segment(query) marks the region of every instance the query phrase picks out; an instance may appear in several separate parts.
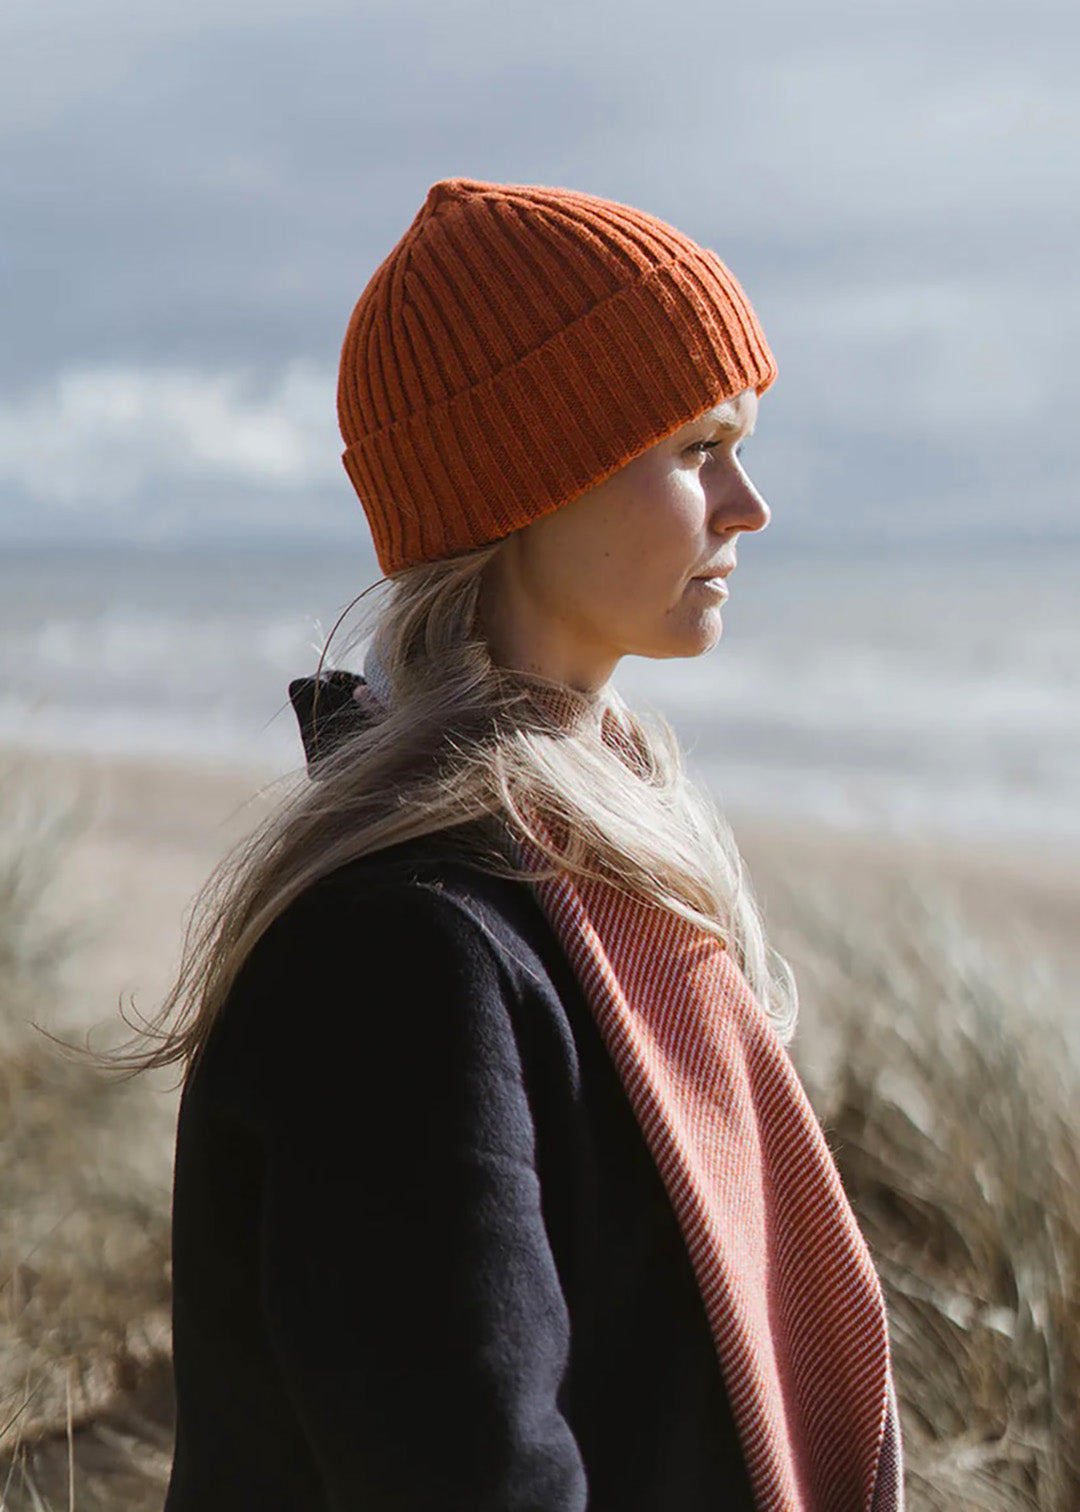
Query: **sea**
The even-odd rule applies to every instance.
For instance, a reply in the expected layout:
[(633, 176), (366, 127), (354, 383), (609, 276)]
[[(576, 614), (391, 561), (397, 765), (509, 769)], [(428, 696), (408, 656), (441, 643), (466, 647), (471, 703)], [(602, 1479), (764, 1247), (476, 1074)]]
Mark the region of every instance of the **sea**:
[[(798, 546), (764, 538), (743, 542), (718, 647), (701, 658), (682, 660), (625, 659), (615, 679), (627, 700), (666, 714), (683, 740), (689, 763), (733, 817), (812, 821), (843, 829), (932, 837), (1042, 840), (1074, 847), (1080, 837), (1080, 541), (997, 544), (898, 542), (841, 551), (823, 542)], [(377, 575), (362, 549), (227, 545), (175, 548), (0, 548), (0, 744), (285, 771), (300, 764), (300, 747), (287, 696), (288, 680), (313, 671), (338, 616)], [(354, 612), (331, 642), (326, 665), (360, 665)]]

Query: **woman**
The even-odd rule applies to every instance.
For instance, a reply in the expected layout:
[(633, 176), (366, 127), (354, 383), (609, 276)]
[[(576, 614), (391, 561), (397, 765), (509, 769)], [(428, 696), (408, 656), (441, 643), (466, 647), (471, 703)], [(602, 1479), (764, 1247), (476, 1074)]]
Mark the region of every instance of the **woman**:
[(338, 399), (346, 462), (391, 585), (361, 678), (340, 674), (293, 685), (313, 778), (249, 845), (191, 945), (171, 1005), (190, 1004), (152, 1058), (188, 1063), (179, 1127), (174, 1204), (175, 1359), (179, 1419), (169, 1512), (355, 1509), (588, 1512), (892, 1512), (900, 1506), (899, 1446), (880, 1289), (822, 1138), (780, 1042), (795, 1006), (790, 974), (768, 950), (727, 827), (685, 776), (671, 731), (630, 712), (609, 680), (622, 655), (697, 656), (716, 643), (738, 536), (770, 518), (739, 458), (776, 367), (744, 292), (716, 257), (652, 216), (581, 193), (453, 179), (438, 184), (359, 300), (343, 346)]

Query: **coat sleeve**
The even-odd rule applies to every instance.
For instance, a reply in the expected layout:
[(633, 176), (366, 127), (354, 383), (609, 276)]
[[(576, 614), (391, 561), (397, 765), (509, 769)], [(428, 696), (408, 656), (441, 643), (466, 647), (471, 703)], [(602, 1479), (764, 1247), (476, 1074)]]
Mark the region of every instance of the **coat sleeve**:
[(274, 1353), (335, 1512), (449, 1512), (583, 1512), (587, 1497), (581, 1454), (559, 1404), (569, 1351), (569, 1317), (543, 1220), (528, 1094), (512, 1017), (513, 985), (483, 927), (438, 888), (405, 881), (353, 894), (317, 934), (294, 933), (272, 964), (262, 1005), (256, 1106), (265, 1152), (260, 1259), (262, 1302)]

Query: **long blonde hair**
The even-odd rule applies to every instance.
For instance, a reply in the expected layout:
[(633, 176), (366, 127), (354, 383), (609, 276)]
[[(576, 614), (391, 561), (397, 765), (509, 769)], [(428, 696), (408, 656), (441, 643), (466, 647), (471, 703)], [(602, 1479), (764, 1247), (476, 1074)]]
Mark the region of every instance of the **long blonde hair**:
[[(687, 774), (675, 733), (663, 718), (633, 713), (610, 684), (595, 699), (592, 719), (556, 722), (536, 695), (538, 680), (496, 666), (484, 639), (478, 606), (485, 569), (502, 543), (416, 567), (395, 575), (374, 623), (374, 646), (394, 694), (388, 707), (340, 740), (318, 763), (318, 780), (303, 782), (212, 875), (196, 902), (177, 979), (139, 1047), (124, 1063), (141, 1067), (192, 1063), (242, 966), (266, 928), (307, 888), (350, 861), (429, 834), (462, 841), (475, 865), (505, 876), (536, 876), (515, 863), (514, 841), (528, 840), (556, 867), (578, 878), (598, 878), (658, 907), (668, 909), (725, 942), (781, 1033), (790, 1033), (796, 1010), (795, 982), (785, 961), (770, 949), (732, 832), (710, 798)], [(620, 733), (615, 743), (599, 735), (601, 722)]]

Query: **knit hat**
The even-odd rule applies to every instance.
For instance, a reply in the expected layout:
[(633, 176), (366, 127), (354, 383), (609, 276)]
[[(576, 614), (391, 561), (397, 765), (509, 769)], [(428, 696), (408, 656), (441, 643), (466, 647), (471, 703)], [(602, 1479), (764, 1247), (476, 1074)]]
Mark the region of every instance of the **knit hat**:
[(434, 184), (407, 232), (374, 274), (355, 307), (343, 344), (337, 398), (345, 465), (368, 517), (381, 567), (386, 574), (488, 544), (571, 501), (671, 432), (719, 402), (751, 388), (762, 394), (776, 376), (776, 365), (741, 286), (716, 255), (650, 214), (587, 194), (563, 189), (453, 178)]

